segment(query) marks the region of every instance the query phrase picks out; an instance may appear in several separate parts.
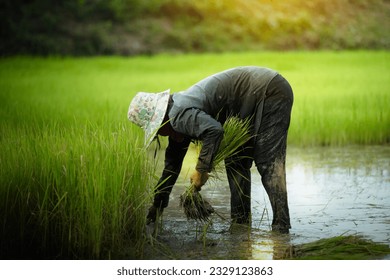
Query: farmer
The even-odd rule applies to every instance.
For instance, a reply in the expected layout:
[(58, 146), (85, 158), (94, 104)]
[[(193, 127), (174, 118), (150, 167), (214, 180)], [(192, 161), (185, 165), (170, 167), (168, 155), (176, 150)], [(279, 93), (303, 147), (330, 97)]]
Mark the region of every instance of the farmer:
[(251, 173), (250, 169), (254, 160), (261, 177), (262, 183), (269, 197), (273, 212), (272, 229), (283, 233), (289, 233), (290, 223), (285, 172), (286, 144), (293, 98), (293, 92), (288, 82), (274, 70), (251, 66), (234, 68), (215, 74), (204, 79), (184, 91), (170, 95), (169, 90), (158, 93), (139, 92), (131, 102), (128, 113), (128, 119), (141, 127), (145, 130), (145, 145), (148, 146), (158, 135), (169, 136), (169, 143), (165, 152), (165, 167), (156, 188), (153, 205), (149, 210), (147, 218), (148, 222), (154, 222), (163, 209), (168, 206), (169, 196), (181, 170), (183, 160), (191, 141), (197, 139), (202, 141), (202, 148), (194, 171), (190, 178), (191, 182), (199, 192), (208, 179), (212, 166), (213, 159), (217, 151), (224, 133), (222, 125), (228, 117), (235, 116), (243, 119), (250, 118), (252, 123), (251, 130), (252, 138), (240, 150), (239, 154), (225, 160), (227, 174), (231, 195), (231, 217), (233, 222), (243, 224), (249, 224), (251, 220)]

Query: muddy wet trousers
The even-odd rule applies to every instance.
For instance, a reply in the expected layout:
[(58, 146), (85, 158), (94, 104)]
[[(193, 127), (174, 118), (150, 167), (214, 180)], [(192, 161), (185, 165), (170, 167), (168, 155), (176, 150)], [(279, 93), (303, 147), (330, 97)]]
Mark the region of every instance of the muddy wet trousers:
[(232, 158), (227, 159), (225, 163), (231, 195), (231, 217), (234, 223), (249, 224), (251, 220), (251, 167), (254, 160), (257, 169), (261, 176), (261, 180), (264, 187), (269, 198), (273, 214), (272, 229), (284, 233), (288, 233), (291, 227), (290, 222), (287, 194), (285, 166), (287, 135), (290, 122), (290, 118), (293, 101), (293, 92), (288, 82), (281, 75), (277, 75), (270, 83), (267, 90), (267, 94), (263, 104), (256, 113), (255, 118), (261, 118), (261, 125), (255, 136), (254, 140), (249, 143), (236, 155)]

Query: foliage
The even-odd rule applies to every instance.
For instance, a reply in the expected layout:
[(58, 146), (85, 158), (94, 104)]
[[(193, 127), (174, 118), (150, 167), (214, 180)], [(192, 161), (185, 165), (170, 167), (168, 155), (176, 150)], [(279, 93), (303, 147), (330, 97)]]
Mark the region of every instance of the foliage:
[(0, 80), (2, 106), (0, 110), (0, 201), (0, 258), (15, 259), (55, 258), (76, 259), (85, 258), (89, 259), (118, 257), (123, 247), (132, 247), (133, 258), (142, 254), (143, 233), (145, 222), (145, 208), (149, 201), (153, 177), (153, 170), (145, 155), (142, 132), (127, 122), (125, 109), (117, 116), (116, 111), (117, 104), (107, 101), (99, 88), (101, 84), (92, 76), (85, 75), (79, 80), (78, 75), (91, 67), (84, 64), (81, 68), (69, 61), (36, 61), (27, 59), (18, 59), (13, 66), (2, 62)]
[(286, 255), (284, 258), (315, 260), (357, 260), (380, 259), (390, 254), (390, 249), (388, 245), (374, 242), (367, 240), (360, 236), (338, 236), (336, 237), (328, 238), (305, 244), (295, 246), (286, 251)]
[[(1, 207), (1, 258), (106, 258), (118, 252), (128, 240), (142, 242), (142, 230), (144, 222), (144, 200), (148, 195), (147, 185), (149, 180), (145, 173), (145, 164), (144, 153), (138, 147), (138, 142), (128, 142), (134, 132), (123, 126), (114, 127), (109, 124), (98, 125), (94, 123), (87, 124), (73, 123), (71, 128), (63, 128), (57, 124), (47, 124), (45, 129), (39, 128), (34, 118), (18, 129), (2, 124), (0, 178), (1, 188), (0, 193)], [(19, 147), (15, 152), (14, 146)]]
[(37, 0), (28, 1), (14, 0), (4, 0), (0, 10), (1, 37), (0, 55), (25, 54), (54, 55), (94, 55), (115, 54), (126, 55), (158, 53), (167, 51), (174, 52), (237, 51), (267, 49), (289, 50), (294, 49), (381, 49), (389, 47), (389, 39), (390, 21), (388, 16), (390, 7), (385, 0), (370, 1), (366, 0), (352, 1), (344, 0), (282, 1), (260, 0), (193, 1), (185, 0), (75, 0), (59, 1)]

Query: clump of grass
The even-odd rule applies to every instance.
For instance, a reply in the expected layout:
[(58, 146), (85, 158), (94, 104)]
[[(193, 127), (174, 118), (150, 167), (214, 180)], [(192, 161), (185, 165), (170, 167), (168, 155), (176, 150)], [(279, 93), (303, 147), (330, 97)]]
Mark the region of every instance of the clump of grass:
[[(229, 117), (223, 125), (224, 131), (224, 135), (219, 148), (212, 164), (213, 164), (212, 172), (216, 174), (219, 172), (223, 162), (227, 158), (236, 155), (244, 144), (248, 142), (251, 137), (250, 130), (251, 125), (250, 123), (250, 119), (240, 119), (237, 117)], [(194, 185), (191, 184), (180, 197), (180, 206), (183, 207), (185, 215), (188, 219), (192, 219), (200, 221), (208, 221), (211, 214), (215, 212), (215, 211), (209, 202), (202, 197), (200, 193), (196, 190)], [(201, 149), (201, 141), (196, 143), (198, 154)]]
[[(67, 128), (55, 128), (51, 125), (44, 131), (36, 130), (36, 123), (32, 121), (29, 126), (17, 129), (4, 125), (0, 125), (3, 132), (1, 139), (0, 174), (0, 200), (4, 202), (0, 207), (0, 236), (0, 258), (42, 258), (91, 259), (108, 258), (116, 255), (126, 244), (133, 243), (135, 247), (142, 246), (141, 242), (145, 223), (144, 214), (148, 191), (145, 187), (151, 179), (146, 172), (149, 166), (141, 146), (141, 141), (137, 141), (136, 131), (125, 125), (112, 126), (106, 122), (103, 126), (75, 124)], [(16, 154), (13, 146), (18, 146), (19, 150)]]
[(180, 204), (183, 208), (185, 214), (188, 219), (192, 219), (205, 222), (209, 221), (210, 215), (216, 211), (214, 209), (208, 201), (204, 199), (198, 191), (194, 189), (192, 184), (191, 187), (186, 190), (180, 197)]
[(347, 260), (380, 259), (390, 254), (390, 249), (388, 245), (383, 244), (364, 239), (363, 237), (356, 235), (352, 235), (348, 236), (340, 236), (318, 240), (318, 241), (308, 243), (295, 246), (286, 251), (284, 258), (322, 260)]

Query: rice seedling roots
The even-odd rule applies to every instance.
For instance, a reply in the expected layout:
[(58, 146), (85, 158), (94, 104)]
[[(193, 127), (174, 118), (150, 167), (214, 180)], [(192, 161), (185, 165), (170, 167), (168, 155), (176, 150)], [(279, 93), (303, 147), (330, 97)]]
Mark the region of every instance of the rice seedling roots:
[(186, 215), (187, 219), (191, 219), (203, 222), (209, 221), (211, 214), (215, 212), (214, 208), (212, 207), (210, 203), (201, 196), (201, 194), (192, 187), (189, 187), (180, 197), (180, 206), (183, 207), (185, 215)]

